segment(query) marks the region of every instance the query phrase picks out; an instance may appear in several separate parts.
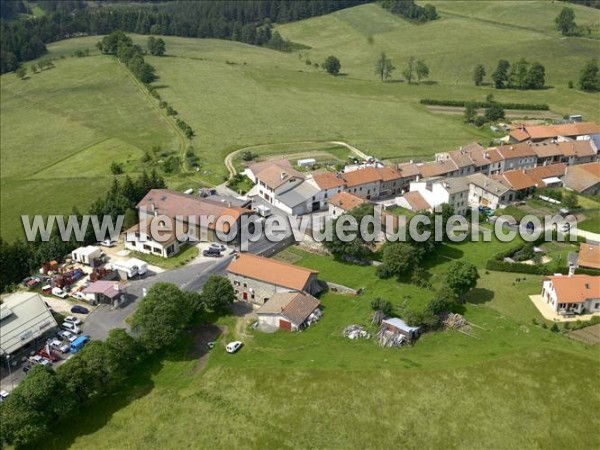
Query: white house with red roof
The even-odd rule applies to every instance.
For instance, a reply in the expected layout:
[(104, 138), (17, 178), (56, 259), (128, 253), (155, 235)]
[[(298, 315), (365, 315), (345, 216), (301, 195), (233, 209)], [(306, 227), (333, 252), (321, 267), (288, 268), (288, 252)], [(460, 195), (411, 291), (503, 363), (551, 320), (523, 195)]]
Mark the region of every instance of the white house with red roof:
[(557, 275), (546, 277), (543, 282), (542, 295), (543, 300), (548, 304), (553, 311), (560, 313), (566, 313), (587, 314), (600, 312), (600, 277), (580, 274), (578, 275)]

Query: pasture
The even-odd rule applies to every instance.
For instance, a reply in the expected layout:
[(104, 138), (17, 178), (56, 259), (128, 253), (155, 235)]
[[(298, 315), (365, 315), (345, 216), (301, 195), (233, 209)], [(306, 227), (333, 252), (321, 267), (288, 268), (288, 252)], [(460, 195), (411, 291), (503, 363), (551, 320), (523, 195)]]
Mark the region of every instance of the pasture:
[[(370, 155), (396, 161), (429, 159), (436, 152), (449, 150), (474, 140), (488, 146), (493, 134), (462, 123), (462, 117), (432, 113), (418, 101), (423, 98), (483, 100), (490, 93), (499, 101), (548, 103), (555, 114), (582, 113), (586, 120), (600, 121), (599, 94), (588, 94), (566, 87), (569, 80), (575, 81), (585, 61), (598, 55), (598, 40), (583, 38), (564, 38), (554, 31), (552, 21), (562, 5), (541, 1), (502, 8), (501, 2), (438, 2), (441, 20), (418, 26), (392, 15), (373, 3), (275, 27), (284, 37), (311, 48), (288, 53), (227, 41), (166, 37), (167, 57), (146, 57), (156, 67), (159, 79), (153, 84), (161, 95), (197, 133), (189, 148), (199, 158), (199, 173), (167, 176), (170, 187), (178, 189), (223, 183), (228, 173), (222, 161), (231, 152), (244, 147), (288, 143), (300, 152), (313, 150), (313, 142), (339, 140), (348, 142)], [(19, 213), (68, 213), (75, 204), (82, 211), (110, 181), (110, 161), (122, 162), (127, 172), (139, 171), (142, 154), (156, 145), (167, 153), (179, 151), (177, 138), (156, 106), (157, 101), (142, 94), (112, 57), (100, 57), (94, 46), (99, 37), (89, 36), (49, 44), (49, 57), (56, 59), (55, 68), (20, 81), (12, 74), (2, 75), (2, 237), (13, 238), (19, 234)], [(546, 64), (548, 89), (537, 91), (496, 90), (487, 85), (475, 88), (470, 77), (474, 64), (484, 63), (489, 75), (500, 57), (515, 62), (520, 56)], [(418, 85), (404, 82), (400, 74), (410, 56), (424, 59), (431, 69), (430, 79)], [(391, 80), (383, 83), (374, 75), (374, 65), (381, 51), (385, 51), (396, 67)], [(342, 61), (342, 75), (333, 78), (315, 66), (332, 53)], [(578, 24), (592, 24), (600, 18), (597, 10), (575, 6)], [(70, 58), (77, 49), (89, 49), (92, 57)], [(137, 42), (145, 46), (146, 36), (133, 36)]]

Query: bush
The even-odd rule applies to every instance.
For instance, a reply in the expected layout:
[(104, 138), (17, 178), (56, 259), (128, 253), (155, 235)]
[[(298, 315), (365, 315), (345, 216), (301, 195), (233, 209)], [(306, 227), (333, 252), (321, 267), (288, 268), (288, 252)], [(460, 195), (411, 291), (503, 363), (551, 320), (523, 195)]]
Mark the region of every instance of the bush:
[(486, 122), (485, 118), (482, 116), (477, 116), (474, 121), (475, 126), (479, 127), (483, 126)]
[[(514, 103), (493, 102), (489, 100), (484, 102), (473, 102), (477, 108), (488, 108), (493, 104), (498, 105), (505, 109), (520, 110), (536, 110), (545, 111), (549, 110), (549, 106), (546, 104)], [(447, 100), (425, 99), (421, 99), (420, 103), (425, 105), (442, 106), (463, 107), (471, 101), (467, 100)]]
[(111, 171), (113, 175), (118, 175), (123, 173), (123, 168), (122, 164), (114, 162), (112, 162), (110, 168)]
[(551, 328), (551, 331), (555, 333), (559, 332), (560, 330), (557, 324), (555, 323), (554, 322)]

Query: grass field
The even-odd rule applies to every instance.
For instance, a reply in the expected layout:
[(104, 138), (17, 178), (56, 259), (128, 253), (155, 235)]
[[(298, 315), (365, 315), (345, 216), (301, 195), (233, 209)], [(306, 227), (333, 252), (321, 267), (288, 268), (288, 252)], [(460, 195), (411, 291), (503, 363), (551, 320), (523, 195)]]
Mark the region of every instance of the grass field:
[[(487, 146), (492, 134), (463, 124), (460, 117), (434, 114), (418, 103), (421, 98), (482, 99), (492, 92), (498, 101), (548, 103), (555, 113), (582, 113), (587, 120), (600, 121), (599, 96), (568, 89), (567, 82), (576, 79), (583, 62), (600, 54), (597, 39), (563, 38), (553, 30), (553, 19), (562, 6), (558, 3), (539, 1), (502, 6), (505, 2), (437, 2), (441, 19), (424, 25), (413, 25), (371, 3), (324, 16), (276, 27), (283, 36), (311, 48), (288, 54), (234, 42), (166, 37), (168, 57), (147, 57), (161, 78), (154, 84), (163, 99), (169, 102), (197, 133), (191, 148), (199, 157), (201, 172), (169, 178), (169, 185), (177, 189), (222, 183), (227, 173), (222, 161), (229, 152), (244, 147), (265, 144), (343, 140), (376, 157), (398, 160), (426, 159), (438, 151), (453, 149), (474, 139)], [(139, 170), (139, 157), (153, 145), (176, 151), (177, 140), (158, 112), (110, 57), (100, 57), (94, 46), (99, 37), (91, 36), (49, 44), (49, 57), (67, 57), (56, 61), (56, 68), (20, 81), (12, 74), (2, 75), (2, 236), (12, 238), (19, 232), (19, 213), (68, 213), (75, 204), (83, 211), (110, 180), (109, 165), (113, 159), (124, 164), (128, 172)], [(548, 89), (540, 91), (497, 91), (487, 86), (473, 87), (470, 72), (476, 63), (484, 63), (490, 73), (499, 58), (515, 60), (522, 56), (546, 64)], [(400, 80), (400, 72), (410, 55), (425, 59), (431, 70), (431, 79), (420, 85), (408, 85)], [(372, 71), (379, 52), (385, 51), (397, 67), (392, 82), (380, 83)], [(320, 62), (331, 53), (341, 58), (343, 76), (331, 77), (305, 62)], [(580, 25), (596, 24), (600, 18), (597, 10), (574, 6)], [(69, 58), (76, 49), (90, 49), (93, 57)], [(136, 36), (136, 42), (145, 43), (146, 37)], [(27, 164), (20, 163), (27, 154)]]
[[(131, 82), (123, 69), (110, 58), (96, 56), (85, 58), (70, 58), (57, 60), (54, 68), (20, 81), (12, 74), (1, 76), (1, 168), (2, 236), (13, 238), (21, 234), (19, 214), (44, 214), (69, 213), (75, 205), (84, 212), (91, 202), (100, 196), (111, 180), (110, 164), (114, 161), (123, 164), (127, 172), (135, 172), (145, 151), (157, 144), (165, 149), (176, 149), (174, 137)], [(57, 46), (65, 46), (65, 41)]]
[[(370, 300), (379, 295), (399, 306), (409, 294), (410, 302), (421, 303), (431, 296), (431, 292), (391, 280), (377, 280), (374, 268), (339, 263), (292, 247), (280, 257), (319, 270), (321, 278), (365, 289), (364, 296), (352, 297), (327, 293), (322, 298), (325, 314), (319, 323), (302, 333), (263, 334), (246, 329), (245, 346), (237, 355), (227, 355), (219, 344), (211, 353), (206, 369), (197, 372), (195, 356), (184, 347), (161, 362), (150, 365), (138, 374), (131, 389), (102, 400), (81, 412), (45, 441), (48, 448), (138, 448), (149, 445), (164, 448), (426, 448), (596, 448), (600, 443), (596, 430), (600, 420), (598, 406), (600, 391), (594, 381), (600, 366), (597, 351), (540, 326), (544, 321), (526, 295), (539, 291), (541, 277), (528, 275), (526, 281), (515, 283), (518, 274), (484, 272), (476, 290), (471, 293), (462, 313), (474, 324), (471, 337), (452, 331), (425, 334), (412, 348), (381, 349), (372, 341), (348, 341), (340, 335), (345, 326), (352, 323), (370, 323)], [(494, 242), (445, 245), (440, 257), (428, 264), (435, 285), (440, 287), (449, 259), (467, 259), (480, 266), (502, 243)], [(224, 317), (219, 322), (229, 330), (220, 343), (235, 339), (235, 317)], [(585, 424), (577, 418), (584, 412)]]

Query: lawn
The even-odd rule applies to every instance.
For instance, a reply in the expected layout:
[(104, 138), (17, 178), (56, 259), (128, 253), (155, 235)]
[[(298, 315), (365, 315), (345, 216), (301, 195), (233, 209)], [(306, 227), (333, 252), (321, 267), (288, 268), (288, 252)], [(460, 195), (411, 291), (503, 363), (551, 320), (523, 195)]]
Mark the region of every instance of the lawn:
[[(348, 341), (341, 336), (342, 328), (351, 323), (369, 324), (371, 298), (382, 295), (397, 304), (408, 294), (416, 301), (430, 297), (430, 292), (391, 280), (377, 280), (374, 267), (359, 267), (336, 262), (292, 247), (280, 257), (320, 271), (320, 278), (367, 289), (362, 297), (326, 294), (322, 298), (325, 314), (319, 323), (302, 333), (264, 334), (247, 329), (242, 350), (234, 356), (226, 354), (220, 345), (235, 338), (235, 318), (225, 317), (218, 321), (230, 330), (211, 353), (207, 368), (197, 372), (195, 357), (183, 346), (169, 357), (138, 372), (129, 389), (89, 406), (44, 441), (47, 448), (137, 448), (149, 446), (167, 448), (397, 448), (400, 441), (403, 448), (596, 448), (600, 443), (598, 435), (600, 390), (594, 380), (600, 367), (597, 351), (540, 326), (543, 320), (526, 295), (540, 289), (540, 277), (528, 275), (526, 281), (516, 282), (517, 274), (483, 273), (477, 289), (470, 296), (463, 312), (473, 326), (472, 337), (453, 331), (425, 334), (412, 348), (381, 349), (373, 341)], [(498, 243), (463, 244), (459, 249), (449, 246), (444, 252), (447, 257), (458, 257), (461, 251), (479, 265)], [(447, 268), (447, 259), (441, 258), (428, 269), (442, 275)], [(587, 417), (584, 425), (578, 418), (583, 411)], [(235, 427), (223, 426), (234, 421)]]
[(192, 246), (188, 245), (183, 247), (178, 254), (169, 258), (163, 258), (159, 256), (147, 254), (139, 252), (132, 252), (131, 254), (135, 257), (147, 262), (149, 264), (157, 266), (167, 270), (176, 268), (184, 265), (196, 258), (199, 254), (198, 246)]

